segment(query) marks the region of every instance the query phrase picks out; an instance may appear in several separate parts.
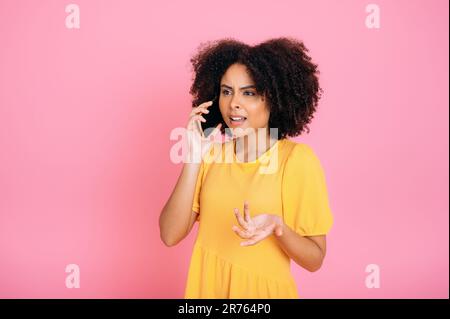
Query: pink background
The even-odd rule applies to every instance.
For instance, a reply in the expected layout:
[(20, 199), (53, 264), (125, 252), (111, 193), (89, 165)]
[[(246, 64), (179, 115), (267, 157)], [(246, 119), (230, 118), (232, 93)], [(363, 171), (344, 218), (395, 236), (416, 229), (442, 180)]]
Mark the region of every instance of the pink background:
[[(293, 36), (303, 40), (320, 68), (324, 94), (309, 134), (295, 139), (310, 145), (317, 153), (325, 170), (335, 224), (328, 237), (328, 255), (320, 272), (310, 273), (293, 264), (292, 268), (302, 298), (449, 298), (448, 105), (448, 1), (372, 1), (381, 7), (381, 29), (368, 29), (365, 25), (365, 7), (370, 1), (160, 1), (73, 1), (80, 6), (81, 29), (67, 29), (65, 7), (70, 1), (43, 0), (35, 1), (0, 0), (0, 298), (182, 298), (196, 227), (185, 241), (172, 248), (164, 247), (159, 238), (158, 216), (178, 177), (182, 166), (169, 161), (170, 131), (176, 127), (185, 126), (190, 109), (189, 91), (191, 76), (189, 59), (201, 42), (226, 37), (234, 37), (252, 44), (277, 36)], [(65, 285), (65, 266), (73, 263), (80, 266), (80, 289), (68, 289)], [(381, 286), (377, 290), (365, 287), (366, 266), (373, 263), (380, 266)]]

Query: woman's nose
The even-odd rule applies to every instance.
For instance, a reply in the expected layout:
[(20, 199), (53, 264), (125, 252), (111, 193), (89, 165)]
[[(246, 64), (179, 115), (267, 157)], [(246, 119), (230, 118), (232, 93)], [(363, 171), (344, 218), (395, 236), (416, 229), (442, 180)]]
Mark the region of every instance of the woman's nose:
[(239, 108), (240, 108), (240, 103), (239, 99), (237, 95), (233, 95), (230, 104), (232, 109)]

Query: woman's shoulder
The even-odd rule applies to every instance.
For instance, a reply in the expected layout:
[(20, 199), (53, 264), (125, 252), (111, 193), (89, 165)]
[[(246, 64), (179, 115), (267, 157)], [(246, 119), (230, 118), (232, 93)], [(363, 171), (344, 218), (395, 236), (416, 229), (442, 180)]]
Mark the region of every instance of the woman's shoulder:
[(298, 164), (300, 162), (305, 164), (310, 163), (318, 162), (319, 159), (313, 147), (306, 143), (294, 141), (295, 140), (283, 139), (283, 148), (286, 155), (286, 159), (289, 164), (293, 162)]
[(287, 183), (297, 184), (302, 175), (302, 178), (310, 180), (324, 180), (324, 168), (321, 161), (312, 147), (306, 143), (288, 142), (292, 149), (284, 164), (283, 175), (288, 181)]

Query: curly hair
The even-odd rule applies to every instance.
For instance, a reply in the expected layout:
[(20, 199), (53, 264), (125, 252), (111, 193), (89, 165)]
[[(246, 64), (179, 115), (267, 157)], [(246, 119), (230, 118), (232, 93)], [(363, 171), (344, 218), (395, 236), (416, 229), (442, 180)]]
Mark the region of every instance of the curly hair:
[(257, 93), (265, 96), (270, 111), (269, 120), (269, 128), (278, 128), (278, 139), (300, 135), (305, 130), (309, 133), (308, 125), (312, 119), (323, 90), (319, 85), (317, 64), (313, 63), (303, 42), (291, 38), (284, 37), (268, 40), (257, 45), (251, 46), (231, 38), (208, 42), (201, 44), (196, 55), (191, 58), (194, 73), (194, 77), (190, 92), (193, 97), (192, 108), (204, 102), (214, 100), (213, 105), (209, 107), (210, 113), (204, 116), (207, 121), (202, 126), (215, 127), (218, 123), (222, 123), (222, 135), (227, 126), (222, 117), (219, 108), (220, 81), (225, 72), (232, 64), (239, 63), (245, 65), (251, 77), (255, 83)]

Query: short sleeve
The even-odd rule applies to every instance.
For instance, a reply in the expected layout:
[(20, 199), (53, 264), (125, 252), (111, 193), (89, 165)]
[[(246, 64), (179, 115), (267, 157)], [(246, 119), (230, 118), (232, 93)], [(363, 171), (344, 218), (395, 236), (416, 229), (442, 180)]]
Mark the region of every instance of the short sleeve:
[(283, 174), (282, 189), (283, 217), (285, 224), (302, 236), (309, 236), (324, 235), (328, 233), (333, 224), (333, 218), (329, 203), (328, 194), (324, 172), (321, 164), (318, 158), (312, 149), (306, 144), (297, 143), (293, 148), (286, 162)]
[[(200, 193), (202, 184), (204, 169), (204, 163), (202, 160), (200, 167), (197, 178), (196, 183), (193, 200), (192, 209), (194, 211), (198, 214), (200, 214)], [(197, 220), (199, 220), (199, 215), (197, 215)]]

